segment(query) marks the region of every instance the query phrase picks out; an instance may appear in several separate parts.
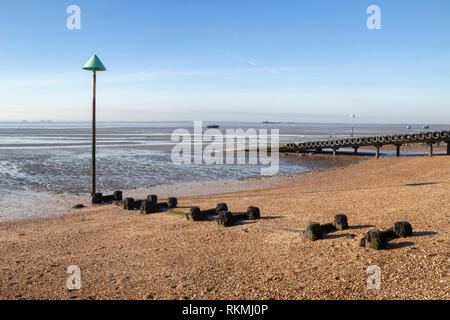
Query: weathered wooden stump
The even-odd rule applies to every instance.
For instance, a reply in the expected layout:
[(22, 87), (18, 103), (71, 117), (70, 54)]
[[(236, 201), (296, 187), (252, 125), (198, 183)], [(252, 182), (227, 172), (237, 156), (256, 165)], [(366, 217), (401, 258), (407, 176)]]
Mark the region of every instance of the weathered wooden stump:
[(168, 209), (169, 208), (176, 208), (177, 206), (177, 199), (173, 197), (169, 197), (167, 200)]
[(148, 201), (150, 201), (155, 204), (157, 203), (157, 195), (148, 195), (147, 198)]
[(202, 216), (208, 216), (208, 215), (212, 216), (217, 215), (216, 209), (205, 209), (207, 210), (203, 210), (200, 212), (204, 215)]
[(370, 248), (372, 248), (378, 250), (385, 249), (387, 243), (386, 234), (381, 231), (374, 229), (376, 230), (371, 230), (367, 233), (366, 238), (366, 240), (369, 244)]
[(407, 237), (412, 235), (412, 228), (409, 222), (396, 222), (393, 227), (383, 231), (375, 230), (370, 230), (360, 241), (360, 246), (365, 247), (367, 243), (372, 248), (378, 250), (387, 248), (387, 243), (392, 240), (402, 237)]
[(134, 200), (134, 210), (138, 210), (140, 209), (143, 202), (147, 200)]
[(239, 220), (247, 220), (249, 219), (247, 213), (248, 212), (231, 212), (231, 213), (233, 217), (233, 221), (235, 222)]
[(198, 207), (191, 207), (189, 212), (186, 215), (187, 220), (198, 221), (202, 221), (204, 218), (204, 216), (200, 210), (200, 208)]
[(169, 206), (167, 202), (163, 202), (161, 203), (156, 203), (154, 204), (156, 208), (156, 210), (161, 211), (163, 211), (165, 209), (169, 209)]
[(151, 201), (147, 200), (143, 200), (140, 207), (140, 212), (143, 214), (148, 214), (156, 212), (155, 204)]
[(107, 196), (102, 196), (101, 201), (101, 203), (106, 204), (113, 203), (115, 200), (114, 195), (105, 195)]
[(305, 238), (312, 241), (315, 241), (323, 238), (320, 224), (316, 222), (308, 222), (308, 223), (305, 230)]
[(222, 212), (228, 211), (228, 208), (226, 203), (218, 203), (216, 207), (216, 214), (218, 215)]
[(135, 206), (135, 202), (133, 198), (125, 198), (123, 205), (123, 208), (126, 210), (134, 210)]
[(92, 197), (92, 204), (101, 204), (102, 202), (103, 197), (102, 193), (95, 193)]
[(122, 191), (115, 191), (113, 194), (113, 196), (114, 200), (119, 201), (121, 201), (123, 196), (122, 193)]
[(348, 225), (347, 216), (343, 214), (339, 214), (334, 217), (334, 219), (333, 226), (338, 230), (344, 230), (348, 229)]
[(403, 237), (401, 238), (412, 236), (413, 233), (411, 224), (409, 222), (403, 221), (401, 222), (397, 222), (394, 224), (393, 231), (398, 237)]
[(218, 224), (225, 227), (229, 227), (233, 225), (234, 224), (234, 220), (232, 214), (228, 211), (224, 211), (219, 213), (217, 218), (216, 220)]
[(247, 210), (247, 218), (250, 220), (256, 220), (260, 218), (260, 209), (258, 207), (250, 206)]
[(337, 229), (335, 228), (333, 223), (328, 223), (326, 224), (321, 224), (320, 227), (322, 233), (328, 233), (336, 231)]
[(390, 228), (384, 231), (383, 232), (385, 236), (386, 241), (389, 242), (391, 240), (398, 238), (398, 237), (394, 231), (394, 228)]

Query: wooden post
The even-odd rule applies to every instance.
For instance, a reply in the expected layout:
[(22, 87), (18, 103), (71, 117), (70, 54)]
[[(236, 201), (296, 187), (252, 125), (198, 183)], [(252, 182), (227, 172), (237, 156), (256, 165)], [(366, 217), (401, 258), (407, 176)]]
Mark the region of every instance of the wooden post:
[(447, 155), (450, 155), (450, 141), (447, 141)]
[(336, 156), (337, 151), (338, 150), (334, 148), (333, 151), (333, 156)]
[(397, 144), (396, 147), (396, 157), (400, 157), (400, 149), (401, 145), (399, 144)]
[(353, 147), (354, 149), (354, 154), (357, 154), (359, 147), (355, 146), (357, 147)]
[(429, 156), (432, 157), (433, 155), (433, 144), (431, 143), (429, 143)]
[(380, 153), (380, 146), (376, 146), (376, 159), (379, 159)]
[(96, 72), (94, 69), (93, 74), (93, 89), (92, 110), (92, 156), (91, 169), (92, 181), (91, 192), (92, 196), (94, 196), (96, 192), (96, 162), (95, 158), (96, 152)]

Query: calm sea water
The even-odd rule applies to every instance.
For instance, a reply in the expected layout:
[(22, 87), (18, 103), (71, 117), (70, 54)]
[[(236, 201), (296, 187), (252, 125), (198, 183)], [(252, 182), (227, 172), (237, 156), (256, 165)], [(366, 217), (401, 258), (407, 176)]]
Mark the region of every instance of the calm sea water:
[[(0, 189), (2, 193), (0, 200), (0, 221), (21, 218), (52, 215), (66, 210), (78, 201), (87, 201), (90, 184), (90, 167), (91, 151), (90, 122), (56, 122), (34, 122), (0, 123)], [(213, 181), (225, 181), (260, 175), (260, 165), (176, 165), (171, 160), (171, 151), (175, 144), (171, 139), (171, 134), (175, 129), (184, 128), (193, 132), (193, 122), (154, 122), (148, 123), (113, 122), (97, 124), (97, 175), (98, 191), (109, 192), (116, 190), (150, 190), (162, 185), (166, 186)], [(228, 128), (280, 129), (280, 143), (295, 142), (332, 136), (350, 136), (351, 125), (347, 124), (256, 123), (220, 122), (220, 129), (224, 132)], [(361, 161), (362, 157), (287, 157), (281, 156), (279, 175), (285, 175), (306, 172), (314, 169), (338, 167)], [(371, 135), (381, 133), (396, 133), (422, 131), (422, 125), (413, 126), (409, 131), (405, 125), (355, 125), (355, 135)], [(434, 125), (429, 130), (449, 130), (450, 126)]]

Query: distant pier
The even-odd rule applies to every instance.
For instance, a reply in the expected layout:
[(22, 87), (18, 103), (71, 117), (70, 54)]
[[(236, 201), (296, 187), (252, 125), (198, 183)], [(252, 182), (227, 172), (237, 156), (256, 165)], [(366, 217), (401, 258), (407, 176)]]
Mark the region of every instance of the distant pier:
[(428, 145), (428, 151), (430, 156), (433, 156), (433, 146), (439, 142), (443, 142), (447, 144), (447, 155), (450, 155), (450, 131), (436, 131), (432, 132), (423, 132), (407, 134), (383, 135), (346, 138), (321, 140), (296, 143), (289, 143), (280, 147), (280, 152), (294, 152), (298, 153), (315, 152), (321, 152), (325, 149), (330, 149), (335, 156), (340, 148), (353, 148), (355, 155), (360, 147), (374, 147), (376, 152), (376, 158), (379, 158), (381, 148), (386, 145), (394, 145), (396, 148), (396, 156), (399, 157), (401, 150), (401, 146), (405, 144), (422, 143)]

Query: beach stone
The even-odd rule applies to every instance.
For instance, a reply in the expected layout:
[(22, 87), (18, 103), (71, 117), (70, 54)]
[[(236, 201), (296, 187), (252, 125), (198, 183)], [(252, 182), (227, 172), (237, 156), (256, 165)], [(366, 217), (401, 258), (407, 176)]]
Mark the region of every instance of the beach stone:
[(219, 212), (218, 216), (216, 220), (218, 224), (225, 227), (229, 227), (233, 225), (234, 224), (234, 220), (232, 215), (229, 211)]
[(321, 232), (323, 233), (327, 233), (336, 231), (336, 228), (335, 228), (333, 223), (326, 223), (328, 224), (324, 224), (320, 225)]
[(199, 207), (191, 207), (189, 212), (188, 212), (186, 216), (187, 220), (197, 221), (201, 221), (203, 220), (203, 216), (202, 212), (201, 212)]
[(134, 210), (135, 204), (135, 202), (133, 198), (125, 198), (123, 205), (123, 208), (126, 210)]
[(92, 204), (101, 204), (102, 202), (102, 197), (103, 199), (102, 193), (95, 193), (92, 197)]
[(333, 226), (338, 230), (344, 230), (348, 229), (348, 223), (347, 216), (343, 214), (339, 214), (334, 217), (334, 219)]
[(250, 206), (247, 210), (247, 218), (250, 220), (256, 220), (260, 218), (260, 209), (258, 207)]
[(403, 221), (401, 222), (396, 222), (394, 225), (393, 230), (395, 234), (399, 237), (407, 237), (412, 236), (413, 233), (411, 224), (409, 222)]
[(177, 199), (173, 197), (169, 197), (167, 200), (168, 209), (169, 208), (176, 208), (177, 206)]
[(218, 203), (216, 207), (216, 213), (217, 215), (221, 213), (222, 212), (228, 211), (228, 208), (226, 203)]
[(122, 199), (122, 191), (115, 191), (113, 194), (114, 200), (119, 201), (123, 200)]
[(361, 247), (365, 247), (366, 243), (366, 237), (362, 237), (360, 240), (359, 246)]
[(148, 214), (156, 212), (155, 208), (155, 204), (152, 202), (148, 200), (144, 200), (146, 201), (142, 201), (140, 209), (140, 212), (143, 214)]
[(81, 209), (86, 207), (82, 204), (78, 204), (74, 206), (73, 205), (73, 209)]
[(322, 239), (322, 233), (320, 224), (316, 222), (308, 222), (308, 223), (305, 230), (305, 238), (312, 241), (315, 241), (319, 239)]
[(148, 195), (147, 198), (148, 201), (150, 201), (155, 204), (157, 203), (157, 195)]

